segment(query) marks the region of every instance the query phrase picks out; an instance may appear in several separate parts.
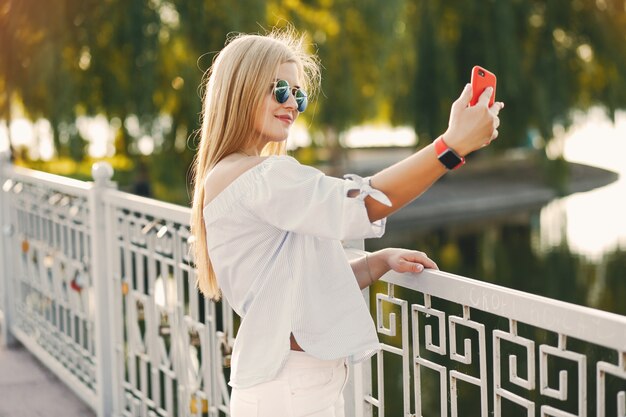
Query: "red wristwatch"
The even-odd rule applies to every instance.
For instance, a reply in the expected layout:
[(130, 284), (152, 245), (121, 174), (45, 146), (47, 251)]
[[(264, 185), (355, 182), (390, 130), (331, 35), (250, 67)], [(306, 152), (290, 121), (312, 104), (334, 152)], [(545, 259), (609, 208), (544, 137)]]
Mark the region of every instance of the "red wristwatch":
[(442, 135), (434, 141), (434, 145), (437, 156), (440, 162), (449, 170), (457, 169), (465, 163), (465, 158), (458, 154), (445, 143)]

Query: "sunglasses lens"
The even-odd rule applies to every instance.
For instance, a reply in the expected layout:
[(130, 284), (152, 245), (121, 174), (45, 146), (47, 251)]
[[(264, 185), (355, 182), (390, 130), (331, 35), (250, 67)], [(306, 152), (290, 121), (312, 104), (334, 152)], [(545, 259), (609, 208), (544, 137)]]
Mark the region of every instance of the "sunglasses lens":
[(278, 103), (284, 103), (288, 100), (289, 96), (289, 85), (287, 81), (283, 80), (280, 80), (276, 82), (274, 90), (274, 94), (276, 99)]
[(297, 109), (300, 113), (304, 112), (308, 104), (308, 98), (307, 94), (302, 89), (296, 88), (291, 89), (288, 82), (285, 80), (279, 80), (274, 83), (274, 87), (273, 91), (276, 101), (281, 104), (285, 103), (289, 98), (290, 93), (293, 94), (297, 104)]
[(297, 111), (301, 113), (305, 111), (308, 104), (308, 99), (307, 94), (303, 91), (299, 89), (295, 91), (295, 99), (297, 103), (298, 106)]

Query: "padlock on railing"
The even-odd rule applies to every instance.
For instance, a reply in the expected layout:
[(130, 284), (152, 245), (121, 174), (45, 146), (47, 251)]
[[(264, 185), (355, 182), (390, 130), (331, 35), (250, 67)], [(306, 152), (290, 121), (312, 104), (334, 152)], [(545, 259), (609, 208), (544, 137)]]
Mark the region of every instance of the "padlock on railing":
[(232, 354), (232, 346), (228, 342), (228, 335), (226, 332), (221, 335), (220, 348), (223, 360), (223, 367), (230, 368), (231, 364)]
[(70, 284), (70, 288), (75, 291), (79, 293), (82, 291), (86, 284), (86, 281), (83, 275), (80, 271), (76, 271), (74, 276)]

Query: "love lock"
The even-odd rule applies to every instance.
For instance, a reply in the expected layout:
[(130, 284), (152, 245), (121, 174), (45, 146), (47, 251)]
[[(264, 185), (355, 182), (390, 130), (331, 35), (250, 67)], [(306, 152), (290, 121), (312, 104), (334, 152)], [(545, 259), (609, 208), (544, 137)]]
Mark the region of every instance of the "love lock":
[(228, 338), (227, 333), (225, 333), (220, 344), (220, 349), (222, 354), (223, 360), (223, 366), (226, 368), (230, 368), (231, 364), (232, 354), (232, 348), (228, 343)]
[(70, 284), (71, 289), (75, 291), (80, 293), (84, 287), (85, 283), (85, 280), (81, 274), (77, 271), (74, 276)]
[(208, 413), (209, 409), (208, 404), (208, 400), (204, 398), (199, 398), (196, 394), (192, 394), (191, 397), (190, 405), (190, 409), (191, 413), (195, 415), (199, 413), (200, 411), (203, 415), (204, 414)]
[(223, 365), (225, 368), (229, 368), (231, 367), (231, 363), (232, 355), (230, 354), (226, 355), (224, 355), (223, 360)]
[(123, 295), (127, 295), (129, 291), (129, 287), (128, 282), (125, 281), (127, 280), (123, 280), (121, 286), (122, 293)]

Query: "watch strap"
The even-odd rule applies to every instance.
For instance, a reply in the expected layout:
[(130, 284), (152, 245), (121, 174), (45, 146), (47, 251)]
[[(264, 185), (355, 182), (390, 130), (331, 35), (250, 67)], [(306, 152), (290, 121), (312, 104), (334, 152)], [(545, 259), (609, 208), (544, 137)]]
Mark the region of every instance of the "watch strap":
[(439, 160), (447, 169), (451, 170), (456, 169), (465, 164), (465, 158), (456, 153), (455, 151), (446, 144), (442, 135), (434, 141), (434, 146), (437, 156)]

